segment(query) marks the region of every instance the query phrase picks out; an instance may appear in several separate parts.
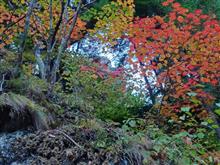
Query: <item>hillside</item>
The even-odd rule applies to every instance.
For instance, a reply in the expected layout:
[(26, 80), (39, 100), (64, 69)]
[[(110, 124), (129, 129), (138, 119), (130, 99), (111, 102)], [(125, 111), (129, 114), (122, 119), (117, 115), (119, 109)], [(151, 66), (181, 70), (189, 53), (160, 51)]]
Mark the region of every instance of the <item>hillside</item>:
[(110, 1), (106, 0), (92, 1), (74, 0), (76, 1), (56, 0), (5, 1), (0, 0), (0, 147), (0, 165), (102, 165), (201, 165), (218, 165), (220, 161), (220, 43), (219, 1), (215, 0), (199, 1), (189, 1), (173, 0), (161, 1), (124, 0)]

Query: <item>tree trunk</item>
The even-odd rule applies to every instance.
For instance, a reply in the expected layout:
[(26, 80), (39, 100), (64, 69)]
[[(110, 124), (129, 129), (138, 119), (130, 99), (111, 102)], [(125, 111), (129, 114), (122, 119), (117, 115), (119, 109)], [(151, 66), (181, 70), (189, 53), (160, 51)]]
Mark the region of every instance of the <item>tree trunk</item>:
[(40, 48), (40, 47), (37, 43), (35, 50), (35, 57), (39, 68), (40, 76), (41, 79), (45, 79), (46, 77), (46, 72), (45, 65), (41, 57)]
[(24, 28), (24, 32), (22, 33), (21, 40), (20, 49), (19, 47), (18, 55), (17, 66), (19, 66), (15, 69), (19, 69), (21, 66), (23, 62), (23, 54), (25, 47), (26, 39), (28, 35), (28, 31), (30, 26), (30, 19), (35, 5), (37, 0), (32, 0), (29, 5), (28, 10), (26, 16), (26, 18)]
[(56, 75), (58, 70), (60, 66), (60, 64), (61, 58), (64, 52), (67, 47), (68, 42), (70, 38), (72, 32), (76, 24), (76, 23), (78, 16), (79, 13), (82, 5), (82, 0), (79, 3), (73, 18), (72, 23), (67, 34), (67, 35), (62, 38), (60, 46), (58, 52), (57, 57), (54, 63), (53, 67), (51, 71), (51, 77), (50, 82), (52, 86), (50, 87), (54, 87), (53, 86), (56, 81)]

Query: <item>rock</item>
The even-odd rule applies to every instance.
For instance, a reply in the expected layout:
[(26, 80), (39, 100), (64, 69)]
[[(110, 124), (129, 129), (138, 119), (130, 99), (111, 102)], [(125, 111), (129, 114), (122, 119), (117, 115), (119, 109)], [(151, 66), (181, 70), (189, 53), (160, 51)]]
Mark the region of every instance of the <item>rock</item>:
[(28, 126), (33, 126), (38, 130), (47, 130), (51, 127), (49, 126), (55, 124), (54, 116), (50, 113), (48, 111), (45, 107), (43, 107), (40, 105), (29, 99), (25, 96), (10, 92), (9, 93), (5, 93), (0, 95), (0, 132), (3, 131), (8, 131), (8, 132), (12, 131), (16, 131), (20, 129), (24, 129)]

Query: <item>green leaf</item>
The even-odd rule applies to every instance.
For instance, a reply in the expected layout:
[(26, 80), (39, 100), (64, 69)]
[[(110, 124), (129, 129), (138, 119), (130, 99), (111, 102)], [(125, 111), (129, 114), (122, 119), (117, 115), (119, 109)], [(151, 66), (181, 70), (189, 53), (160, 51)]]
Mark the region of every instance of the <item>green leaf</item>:
[(210, 124), (214, 123), (214, 121), (213, 120), (209, 118), (208, 120), (207, 118), (207, 122)]
[(205, 86), (201, 84), (198, 84), (194, 86), (204, 88)]
[(173, 136), (176, 138), (179, 138), (188, 136), (189, 135), (188, 132), (182, 132), (180, 133), (179, 133)]
[(194, 150), (193, 150), (190, 152), (191, 156), (196, 157), (197, 155), (196, 151)]
[(197, 104), (201, 104), (201, 101), (197, 100), (199, 99), (193, 98), (191, 99), (190, 99), (192, 103)]
[(187, 94), (190, 96), (196, 96), (198, 94), (194, 92), (188, 92)]
[(191, 116), (193, 115), (189, 112), (186, 112), (187, 115)]
[(191, 164), (191, 162), (189, 158), (188, 157), (184, 157), (180, 159), (179, 162), (180, 164), (189, 165)]
[(189, 112), (190, 111), (190, 107), (181, 107), (181, 111), (184, 112)]
[(203, 133), (198, 133), (197, 136), (199, 139), (203, 139), (205, 136), (205, 134)]
[(208, 122), (201, 122), (201, 125), (207, 126), (208, 124)]
[(216, 113), (219, 117), (220, 115), (220, 109), (217, 109), (213, 111)]
[(217, 125), (212, 125), (212, 128), (215, 129), (219, 128), (219, 126)]
[(159, 145), (157, 145), (152, 148), (157, 152), (159, 152), (160, 151), (162, 147)]

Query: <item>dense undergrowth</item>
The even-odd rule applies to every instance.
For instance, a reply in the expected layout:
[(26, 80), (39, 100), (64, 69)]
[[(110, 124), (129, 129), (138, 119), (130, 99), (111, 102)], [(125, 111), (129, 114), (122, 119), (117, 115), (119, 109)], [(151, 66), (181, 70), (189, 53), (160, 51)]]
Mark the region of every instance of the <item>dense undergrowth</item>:
[[(52, 98), (47, 99), (47, 88), (48, 84), (43, 80), (24, 72), (17, 78), (6, 80), (5, 85), (5, 91), (11, 91), (1, 95), (0, 100), (1, 111), (5, 111), (5, 107), (14, 114), (10, 121), (19, 116), (25, 116), (26, 120), (32, 116), (25, 115), (31, 111), (44, 112), (37, 116), (36, 122), (45, 121), (34, 128), (41, 129), (55, 128), (54, 131), (28, 135), (16, 143), (14, 149), (18, 156), (17, 160), (24, 160), (29, 154), (35, 154), (39, 158), (31, 159), (29, 163), (43, 162), (48, 163), (54, 162), (56, 163), (68, 161), (76, 162), (89, 159), (93, 163), (99, 163), (107, 161), (116, 163), (125, 160), (131, 164), (216, 164), (219, 157), (219, 144), (214, 130), (200, 127), (193, 128), (186, 130), (179, 124), (169, 120), (164, 117), (154, 108), (145, 105), (143, 101), (140, 97), (131, 95), (129, 91), (126, 95), (122, 90), (123, 86), (121, 75), (114, 74), (114, 72), (93, 62), (89, 59), (82, 57), (66, 54), (66, 58), (63, 60), (62, 69), (60, 80), (56, 83), (54, 92)], [(67, 137), (71, 137), (78, 142), (80, 146), (88, 148), (85, 151), (77, 147), (73, 148), (74, 144), (69, 143)], [(62, 149), (58, 147), (56, 151), (52, 149), (61, 142), (65, 144)], [(90, 152), (100, 154), (99, 159), (89, 156)], [(57, 129), (67, 133), (67, 135), (61, 138), (62, 133), (56, 132)], [(78, 153), (74, 157), (68, 156), (74, 152)], [(43, 138), (43, 146), (37, 145)], [(8, 124), (17, 124), (21, 121), (16, 121)], [(85, 144), (85, 138), (89, 138)], [(105, 156), (109, 153), (109, 159)], [(49, 153), (50, 147), (53, 152)], [(61, 157), (57, 155), (65, 154)], [(57, 140), (51, 140), (56, 137)], [(22, 144), (23, 150), (20, 149)]]

